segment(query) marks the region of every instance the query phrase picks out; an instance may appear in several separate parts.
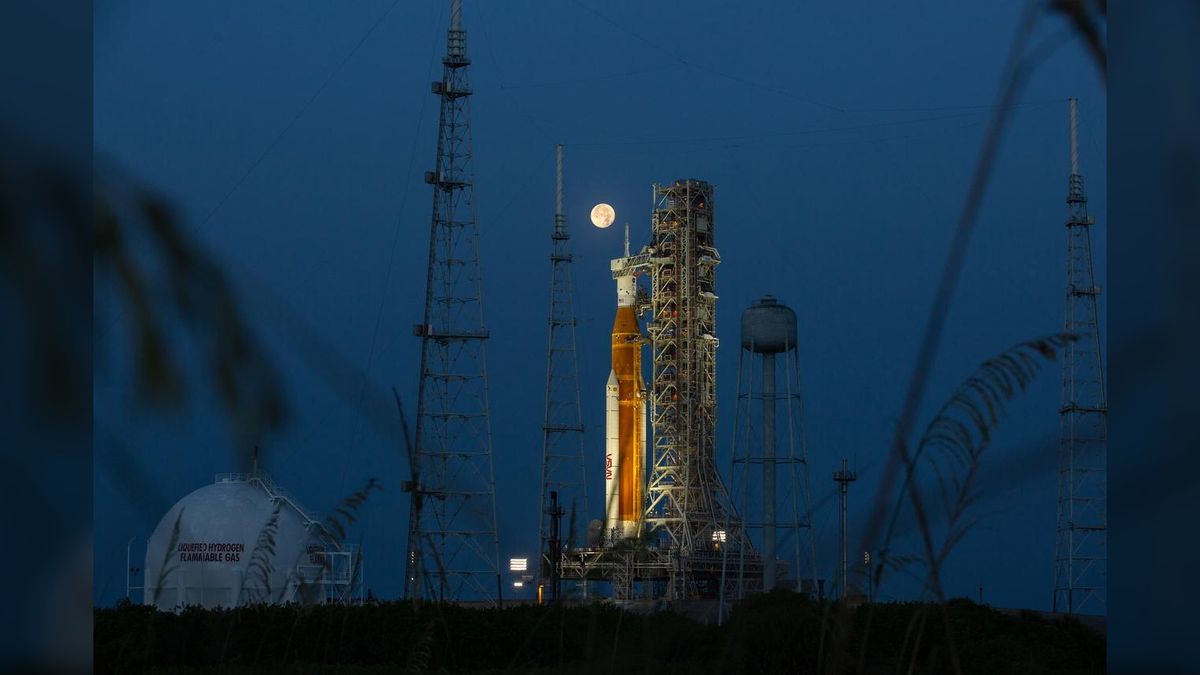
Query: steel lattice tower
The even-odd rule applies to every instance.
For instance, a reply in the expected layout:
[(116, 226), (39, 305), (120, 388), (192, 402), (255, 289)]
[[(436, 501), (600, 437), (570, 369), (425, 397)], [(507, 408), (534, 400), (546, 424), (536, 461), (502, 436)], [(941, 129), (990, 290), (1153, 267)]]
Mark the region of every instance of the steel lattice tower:
[(483, 319), (482, 284), (478, 251), (478, 230), (474, 200), (466, 32), (461, 26), (461, 0), (452, 0), (442, 81), (432, 83), (432, 92), (441, 99), (436, 169), (424, 177), (434, 187), (424, 322), (413, 331), (423, 339), (415, 440), (417, 485), (413, 486), (405, 580), (406, 598), (439, 600), (480, 599), (501, 602), (501, 589), (486, 361), (487, 332)]
[[(576, 320), (574, 312), (571, 267), (570, 239), (563, 207), (563, 147), (560, 143), (556, 148), (556, 208), (552, 235), (550, 306), (548, 320), (547, 374), (543, 434), (543, 451), (539, 521), (541, 564), (538, 569), (538, 584), (540, 589), (546, 576), (557, 578), (558, 552), (552, 550), (552, 519), (549, 510), (551, 492), (558, 492), (558, 503), (584, 509), (582, 521), (586, 523), (587, 497), (585, 475), (585, 463), (576, 342)], [(557, 585), (552, 583), (551, 596), (557, 595)], [(562, 546), (564, 542), (555, 541), (554, 546)]]
[(1087, 214), (1087, 200), (1078, 161), (1077, 102), (1073, 97), (1069, 102), (1071, 172), (1069, 178), (1067, 232), (1067, 261), (1064, 332), (1080, 337), (1064, 349), (1060, 417), (1060, 447), (1053, 610), (1077, 614), (1087, 605), (1099, 610), (1106, 605), (1106, 465), (1107, 407), (1101, 351), (1097, 299), (1101, 291), (1094, 281), (1090, 231), (1095, 219)]
[[(652, 318), (647, 324), (653, 349), (653, 369), (651, 393), (653, 439), (646, 523), (664, 533), (667, 545), (680, 557), (667, 592), (671, 599), (687, 598), (700, 591), (689, 558), (703, 559), (714, 553), (733, 512), (728, 495), (715, 466), (716, 398), (716, 321), (715, 268), (720, 261), (714, 238), (714, 207), (712, 186), (702, 180), (684, 179), (667, 186), (653, 186), (652, 250), (650, 257)], [(740, 526), (734, 534), (740, 539)]]

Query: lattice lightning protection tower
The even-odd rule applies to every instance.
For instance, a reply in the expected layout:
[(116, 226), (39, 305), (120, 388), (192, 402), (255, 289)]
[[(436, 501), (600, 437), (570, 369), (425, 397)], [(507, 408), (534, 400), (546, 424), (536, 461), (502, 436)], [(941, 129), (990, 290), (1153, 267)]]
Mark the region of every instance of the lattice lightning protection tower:
[(1099, 610), (1106, 605), (1106, 471), (1107, 407), (1101, 351), (1097, 299), (1101, 290), (1094, 280), (1090, 233), (1095, 218), (1088, 215), (1083, 179), (1079, 171), (1077, 99), (1071, 98), (1069, 104), (1071, 170), (1068, 189), (1067, 256), (1064, 332), (1078, 336), (1078, 340), (1068, 343), (1064, 350), (1060, 415), (1060, 444), (1053, 611), (1074, 614), (1087, 607)]
[[(563, 207), (563, 147), (556, 145), (556, 202), (551, 257), (551, 287), (548, 326), (547, 369), (539, 525), (541, 560), (538, 570), (538, 587), (543, 588), (546, 578), (556, 582), (559, 552), (551, 549), (562, 545), (561, 537), (554, 537), (550, 494), (557, 492), (557, 504), (569, 504), (572, 509), (585, 509), (577, 518), (585, 523), (587, 502), (584, 447), (577, 359), (576, 330), (571, 269), (570, 237)], [(548, 587), (551, 600), (557, 600), (558, 583), (551, 583)]]
[(433, 199), (424, 322), (413, 330), (423, 340), (415, 440), (417, 485), (409, 487), (413, 493), (406, 562), (405, 595), (414, 600), (487, 600), (499, 605), (502, 599), (496, 515), (486, 359), (488, 331), (484, 328), (482, 285), (478, 251), (478, 229), (474, 199), (466, 32), (462, 27), (461, 0), (452, 0), (442, 80), (432, 83), (432, 93), (441, 98), (436, 168), (424, 176), (433, 189)]

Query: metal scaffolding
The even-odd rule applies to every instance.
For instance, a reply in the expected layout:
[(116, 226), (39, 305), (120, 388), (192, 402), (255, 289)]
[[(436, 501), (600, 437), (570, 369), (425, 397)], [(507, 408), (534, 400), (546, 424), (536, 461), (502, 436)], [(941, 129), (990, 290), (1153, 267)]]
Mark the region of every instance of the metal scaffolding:
[(1053, 611), (1079, 614), (1084, 608), (1101, 614), (1106, 607), (1106, 470), (1107, 406), (1100, 338), (1097, 299), (1101, 292), (1094, 280), (1090, 233), (1095, 218), (1088, 215), (1083, 180), (1078, 164), (1077, 101), (1073, 97), (1069, 102), (1071, 172), (1069, 178), (1067, 232), (1067, 259), (1064, 332), (1079, 336), (1078, 340), (1067, 344), (1063, 355), (1058, 494)]
[(424, 177), (434, 187), (424, 321), (413, 330), (423, 340), (415, 440), (415, 484), (406, 486), (412, 492), (404, 595), (414, 600), (483, 600), (500, 604), (501, 590), (486, 361), (487, 331), (484, 327), (476, 213), (474, 199), (466, 32), (461, 25), (461, 0), (452, 0), (442, 80), (432, 84), (432, 92), (441, 99), (436, 168)]
[(585, 476), (585, 463), (577, 357), (576, 332), (571, 269), (570, 237), (563, 208), (563, 145), (556, 148), (556, 208), (552, 235), (551, 277), (545, 406), (539, 523), (541, 562), (538, 567), (538, 588), (543, 588), (545, 579), (553, 581), (547, 589), (551, 600), (558, 600), (558, 562), (563, 544), (570, 545), (574, 532), (566, 533), (567, 543), (553, 534), (550, 493), (557, 493), (557, 504), (569, 505), (572, 515), (570, 522), (587, 522), (587, 494)]
[(676, 552), (679, 562), (670, 578), (666, 594), (670, 599), (684, 599), (700, 595), (718, 596), (718, 577), (695, 573), (689, 559), (718, 551), (721, 538), (736, 546), (746, 542), (739, 526), (731, 525), (732, 508), (715, 464), (716, 390), (715, 269), (721, 258), (715, 246), (713, 188), (703, 180), (683, 179), (666, 186), (653, 186), (652, 238), (648, 262), (651, 275), (650, 320), (646, 323), (652, 345), (651, 424), (653, 430), (646, 524), (653, 529), (652, 538)]

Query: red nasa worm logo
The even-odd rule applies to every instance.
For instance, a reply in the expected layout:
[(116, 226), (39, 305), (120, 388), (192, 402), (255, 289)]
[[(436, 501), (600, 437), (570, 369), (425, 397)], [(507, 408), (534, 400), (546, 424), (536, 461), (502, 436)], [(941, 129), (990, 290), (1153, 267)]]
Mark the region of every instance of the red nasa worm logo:
[(612, 454), (607, 452), (606, 457), (606, 464), (605, 479), (610, 481), (613, 477), (612, 470)]

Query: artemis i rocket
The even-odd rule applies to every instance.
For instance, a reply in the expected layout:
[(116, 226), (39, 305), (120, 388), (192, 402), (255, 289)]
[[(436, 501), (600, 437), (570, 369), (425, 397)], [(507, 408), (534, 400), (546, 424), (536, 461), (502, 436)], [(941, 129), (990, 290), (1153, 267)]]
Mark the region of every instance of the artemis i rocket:
[[(624, 265), (625, 259), (612, 260), (617, 296), (617, 308), (611, 336), (611, 368), (606, 387), (605, 503), (605, 538), (610, 542), (637, 536), (644, 512), (647, 411), (646, 391), (642, 375), (641, 352), (643, 341), (635, 311), (636, 297), (635, 273)], [(628, 231), (626, 233), (625, 256), (629, 257)]]

